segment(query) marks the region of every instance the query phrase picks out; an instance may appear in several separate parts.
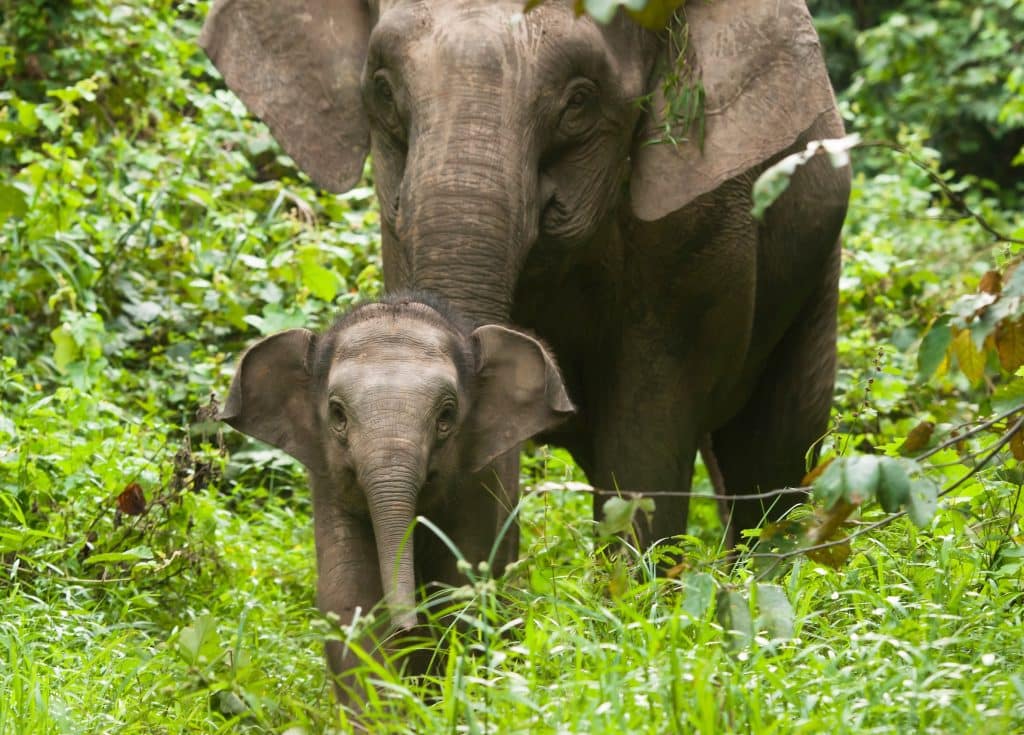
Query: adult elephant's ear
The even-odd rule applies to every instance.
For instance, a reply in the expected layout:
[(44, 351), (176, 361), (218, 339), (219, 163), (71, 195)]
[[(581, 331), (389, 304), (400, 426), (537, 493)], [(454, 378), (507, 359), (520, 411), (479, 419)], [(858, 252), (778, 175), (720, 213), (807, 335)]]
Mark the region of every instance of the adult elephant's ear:
[(283, 450), (311, 469), (317, 469), (321, 454), (317, 430), (316, 407), (311, 395), (312, 367), (315, 356), (316, 335), (307, 329), (292, 329), (272, 335), (253, 345), (242, 356), (236, 369), (226, 402), (218, 418), (237, 430)]
[[(680, 67), (676, 58), (667, 59), (667, 68), (653, 82), (650, 116), (634, 146), (631, 191), (633, 211), (641, 220), (656, 220), (681, 208), (699, 196), (787, 148), (822, 115), (835, 113), (835, 101), (812, 20), (803, 0), (732, 0), (688, 3), (684, 8), (688, 30), (681, 30), (685, 65)], [(700, 121), (687, 126), (685, 120), (670, 120), (677, 143), (652, 141), (665, 140), (666, 98), (689, 87), (692, 94), (703, 85), (703, 147), (700, 140)], [(665, 85), (667, 77), (678, 73), (678, 83)], [(678, 57), (678, 48), (670, 50), (670, 55)]]
[(227, 85), (253, 113), (266, 122), (282, 147), (318, 185), (336, 192), (348, 191), (360, 178), (369, 144), (369, 123), (361, 101), (360, 79), (365, 61), (370, 27), (370, 13), (366, 0), (216, 0), (202, 30), (200, 44), (225, 78)]
[(477, 328), (472, 334), (477, 356), (477, 371), (473, 405), (467, 422), (469, 462), (472, 470), (479, 470), (532, 436), (561, 422), (575, 411), (553, 358), (540, 342), (526, 334), (497, 325), (487, 325)]

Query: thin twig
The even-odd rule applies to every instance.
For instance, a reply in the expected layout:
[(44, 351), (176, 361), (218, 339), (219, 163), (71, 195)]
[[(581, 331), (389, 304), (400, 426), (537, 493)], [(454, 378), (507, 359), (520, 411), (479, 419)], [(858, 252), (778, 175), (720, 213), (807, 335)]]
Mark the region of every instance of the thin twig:
[(726, 494), (676, 491), (637, 491), (605, 490), (587, 486), (575, 486), (570, 489), (558, 484), (558, 487), (543, 487), (535, 486), (523, 492), (529, 495), (550, 493), (569, 489), (574, 492), (579, 492), (629, 498), (642, 497), (679, 497), (721, 500), (739, 500), (771, 498), (790, 494), (807, 493), (812, 489), (808, 486), (782, 488), (758, 493), (730, 495)]
[[(825, 549), (849, 543), (860, 536), (883, 527), (906, 514), (907, 510), (901, 510), (873, 523), (866, 525), (848, 536), (841, 539), (823, 542), (782, 553), (766, 552), (753, 552), (748, 557), (755, 558), (773, 559), (781, 561), (795, 556)], [(1024, 426), (1024, 415), (992, 446), (991, 451), (974, 467), (969, 470), (966, 474), (938, 493), (937, 497), (942, 497), (953, 491), (979, 472), (1007, 445), (1014, 434)]]
[(1019, 405), (964, 432), (951, 437), (943, 442), (921, 454), (913, 458), (918, 461), (928, 458), (941, 451), (954, 445), (967, 438), (982, 432), (997, 423), (1014, 415), (1024, 410), (1024, 405)]
[(916, 157), (907, 147), (891, 141), (883, 140), (872, 140), (858, 143), (853, 147), (858, 148), (867, 148), (871, 147), (886, 148), (905, 155), (912, 163), (925, 172), (928, 176), (944, 193), (955, 207), (972, 219), (984, 230), (993, 236), (998, 241), (1019, 244), (1024, 244), (1024, 240), (1012, 237), (997, 230), (984, 218), (968, 206), (961, 195), (951, 189), (946, 182), (923, 161)]

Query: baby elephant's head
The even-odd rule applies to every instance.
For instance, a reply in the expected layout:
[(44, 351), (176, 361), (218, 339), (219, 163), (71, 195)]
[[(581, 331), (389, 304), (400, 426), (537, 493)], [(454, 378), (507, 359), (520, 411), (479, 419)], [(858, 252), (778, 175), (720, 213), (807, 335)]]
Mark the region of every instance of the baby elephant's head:
[(221, 418), (236, 429), (284, 450), (308, 467), (315, 486), (330, 488), (329, 497), (351, 515), (369, 515), (376, 541), (382, 586), (394, 624), (401, 629), (415, 625), (412, 544), (403, 542), (416, 514), (444, 495), (456, 481), (478, 471), (531, 436), (557, 424), (574, 411), (556, 365), (544, 346), (529, 335), (502, 326), (486, 325), (471, 330), (443, 305), (428, 298), (395, 297), (354, 308), (321, 336), (302, 328), (274, 334), (249, 348), (239, 362)]

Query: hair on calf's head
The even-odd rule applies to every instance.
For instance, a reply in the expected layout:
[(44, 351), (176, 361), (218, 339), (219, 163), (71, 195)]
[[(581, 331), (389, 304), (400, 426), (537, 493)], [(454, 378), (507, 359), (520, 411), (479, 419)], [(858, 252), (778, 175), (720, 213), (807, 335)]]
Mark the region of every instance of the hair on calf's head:
[(362, 302), (339, 316), (321, 338), (316, 359), (317, 375), (324, 379), (328, 372), (336, 350), (338, 335), (346, 329), (359, 323), (390, 316), (410, 320), (438, 328), (449, 333), (452, 338), (452, 357), (461, 382), (468, 384), (474, 372), (474, 357), (469, 339), (473, 326), (443, 299), (429, 292), (398, 292), (373, 301)]

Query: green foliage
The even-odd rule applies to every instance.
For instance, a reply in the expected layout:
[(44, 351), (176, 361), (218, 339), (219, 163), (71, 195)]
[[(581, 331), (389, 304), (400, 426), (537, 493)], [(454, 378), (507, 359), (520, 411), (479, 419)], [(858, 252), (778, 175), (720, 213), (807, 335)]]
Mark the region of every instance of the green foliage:
[(941, 151), (944, 167), (994, 181), (1012, 193), (1021, 180), (1021, 170), (1008, 165), (1016, 159), (1019, 168), (1024, 141), (1024, 118), (1020, 92), (1024, 54), (1020, 39), (1024, 31), (1024, 5), (1016, 0), (985, 0), (978, 2), (915, 0), (847, 3), (836, 0), (810, 0), (809, 5), (825, 41), (832, 77), (865, 139), (895, 139), (905, 128), (927, 135), (930, 144)]
[[(1024, 728), (1021, 493), (1024, 440), (1020, 439), (1019, 268), (1013, 269), (1024, 234), (1020, 191), (991, 173), (1019, 152), (1011, 143), (1021, 126), (1020, 3), (856, 3), (855, 10), (824, 0), (813, 4), (838, 71), (851, 131), (894, 139), (928, 170), (883, 147), (854, 150), (855, 181), (845, 237), (840, 310), (840, 368), (833, 425), (820, 447), (834, 462), (809, 480), (827, 499), (762, 532), (761, 545), (726, 559), (710, 480), (698, 470), (689, 533), (650, 554), (632, 550), (628, 530), (652, 499), (617, 498), (595, 529), (589, 488), (566, 452), (542, 447), (523, 454), (522, 558), (500, 581), (475, 568), (466, 587), (441, 592), (431, 631), (445, 641), (435, 674), (415, 681), (399, 676), (402, 651), (383, 663), (367, 658), (362, 676), (374, 686), (366, 717), (373, 732), (850, 732), (1015, 732)], [(107, 732), (350, 732), (354, 724), (333, 706), (320, 652), (325, 637), (353, 640), (360, 629), (340, 630), (314, 611), (315, 570), (308, 494), (300, 468), (281, 454), (222, 429), (211, 419), (231, 377), (228, 363), (253, 339), (290, 325), (325, 325), (337, 309), (380, 290), (378, 214), (369, 187), (338, 197), (316, 191), (221, 84), (194, 42), (208, 3), (28, 0), (0, 10), (0, 587), (0, 733)], [(1005, 236), (999, 248), (964, 205)], [(950, 167), (992, 180), (957, 178)]]

